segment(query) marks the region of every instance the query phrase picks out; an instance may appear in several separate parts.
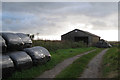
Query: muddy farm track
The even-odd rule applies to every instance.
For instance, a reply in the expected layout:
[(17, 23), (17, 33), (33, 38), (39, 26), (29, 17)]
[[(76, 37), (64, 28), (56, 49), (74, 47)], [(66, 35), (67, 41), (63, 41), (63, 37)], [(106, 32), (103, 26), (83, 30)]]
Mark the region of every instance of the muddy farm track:
[(101, 71), (100, 73), (101, 69), (101, 64), (103, 55), (105, 54), (108, 49), (106, 49), (101, 52), (90, 61), (87, 67), (87, 69), (85, 69), (85, 70), (80, 78), (100, 78), (101, 76), (100, 75)]
[[(100, 73), (100, 69), (101, 65), (102, 57), (106, 52), (108, 49), (106, 49), (102, 51), (90, 61), (87, 68), (86, 68), (81, 76), (81, 77), (78, 78), (99, 78), (100, 76), (99, 77)], [(67, 59), (60, 63), (50, 70), (46, 71), (42, 74), (33, 80), (37, 80), (39, 78), (56, 78), (54, 77), (60, 73), (60, 72), (71, 64), (76, 60), (82, 56), (91, 52), (96, 51), (94, 50), (90, 51), (89, 51), (82, 54), (77, 55), (73, 57)]]
[(72, 61), (74, 61), (79, 58), (83, 55), (87, 54), (96, 50), (91, 50), (93, 51), (89, 51), (82, 54), (77, 55), (71, 58), (69, 58), (65, 60), (57, 65), (52, 69), (44, 72), (43, 74), (38, 77), (37, 76), (37, 80), (39, 78), (55, 78), (56, 74), (57, 75), (64, 69), (68, 66), (74, 62)]

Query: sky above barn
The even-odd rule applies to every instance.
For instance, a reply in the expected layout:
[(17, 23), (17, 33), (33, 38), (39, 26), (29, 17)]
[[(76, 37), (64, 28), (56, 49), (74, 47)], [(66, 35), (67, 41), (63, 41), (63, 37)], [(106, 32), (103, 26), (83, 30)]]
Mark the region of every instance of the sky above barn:
[(5, 31), (14, 32), (19, 32), (35, 34), (39, 35), (39, 37), (35, 37), (41, 39), (59, 40), (61, 39), (61, 35), (66, 33), (72, 30), (77, 29), (78, 29), (90, 32), (97, 35), (106, 40), (111, 41), (117, 41), (118, 39), (118, 3), (116, 2), (3, 2), (2, 5), (2, 31), (7, 32)]

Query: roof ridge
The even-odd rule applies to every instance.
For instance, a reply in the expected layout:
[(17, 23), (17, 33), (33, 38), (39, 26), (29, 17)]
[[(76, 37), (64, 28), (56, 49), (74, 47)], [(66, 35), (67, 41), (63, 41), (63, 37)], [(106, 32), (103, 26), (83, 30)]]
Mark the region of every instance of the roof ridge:
[(87, 31), (82, 30), (78, 29), (74, 29), (74, 30), (68, 32), (62, 35), (62, 36), (67, 34), (71, 32), (76, 30), (81, 31), (90, 35), (99, 37), (101, 37), (94, 34)]

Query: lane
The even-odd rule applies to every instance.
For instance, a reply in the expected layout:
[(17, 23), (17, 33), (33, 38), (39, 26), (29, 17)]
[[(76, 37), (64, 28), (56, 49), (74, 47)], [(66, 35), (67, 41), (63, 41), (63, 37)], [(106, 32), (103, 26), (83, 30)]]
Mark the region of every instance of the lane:
[(78, 78), (100, 78), (99, 74), (100, 76), (101, 64), (103, 55), (105, 54), (108, 49), (105, 49), (102, 51), (89, 62), (87, 69), (85, 69), (85, 70), (81, 76), (81, 77)]
[(81, 57), (83, 55), (87, 54), (96, 50), (97, 49), (86, 52), (82, 54), (77, 55), (73, 57), (67, 59), (55, 66), (53, 69), (46, 71), (41, 75), (35, 79), (33, 80), (37, 80), (39, 78), (53, 78), (57, 75), (64, 69), (71, 64), (77, 59)]

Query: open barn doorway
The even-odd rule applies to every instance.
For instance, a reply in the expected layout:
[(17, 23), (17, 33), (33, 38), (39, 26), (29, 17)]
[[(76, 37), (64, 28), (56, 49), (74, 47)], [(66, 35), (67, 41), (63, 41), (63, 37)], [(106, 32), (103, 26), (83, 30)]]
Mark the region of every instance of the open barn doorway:
[(75, 42), (77, 42), (82, 41), (88, 45), (88, 37), (76, 37), (74, 38)]

